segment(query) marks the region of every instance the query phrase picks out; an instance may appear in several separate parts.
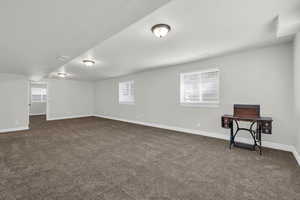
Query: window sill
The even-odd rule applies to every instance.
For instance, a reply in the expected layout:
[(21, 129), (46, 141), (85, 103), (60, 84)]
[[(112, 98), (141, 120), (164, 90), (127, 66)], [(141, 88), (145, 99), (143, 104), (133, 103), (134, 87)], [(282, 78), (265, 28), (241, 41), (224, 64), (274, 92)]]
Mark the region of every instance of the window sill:
[(181, 106), (190, 107), (197, 107), (212, 108), (216, 108), (220, 107), (220, 104), (218, 103), (210, 103), (212, 104), (206, 103), (208, 104), (204, 103), (180, 103)]
[(135, 103), (133, 102), (119, 102), (120, 105), (135, 105)]

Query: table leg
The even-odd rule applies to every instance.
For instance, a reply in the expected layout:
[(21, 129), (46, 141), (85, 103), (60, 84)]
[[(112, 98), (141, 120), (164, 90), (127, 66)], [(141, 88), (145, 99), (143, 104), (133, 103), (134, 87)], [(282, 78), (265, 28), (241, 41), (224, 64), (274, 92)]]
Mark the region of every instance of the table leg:
[(234, 132), (233, 128), (233, 124), (232, 123), (230, 130), (230, 144), (229, 148), (231, 149), (232, 145), (234, 143), (234, 139), (233, 130)]
[(261, 131), (259, 131), (258, 135), (259, 133), (259, 143), (260, 155), (262, 155), (262, 148), (261, 135)]

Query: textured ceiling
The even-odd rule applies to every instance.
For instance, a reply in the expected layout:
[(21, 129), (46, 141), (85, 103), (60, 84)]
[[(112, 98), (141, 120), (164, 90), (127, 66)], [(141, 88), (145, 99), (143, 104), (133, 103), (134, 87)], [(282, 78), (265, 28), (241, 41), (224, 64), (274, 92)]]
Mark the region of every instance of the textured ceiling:
[(35, 0), (1, 0), (0, 7), (0, 22), (1, 26), (0, 45), (0, 73), (8, 73), (23, 74), (37, 79), (42, 76), (48, 75), (52, 71), (60, 67), (68, 61), (61, 61), (57, 59), (58, 56), (67, 55), (69, 59), (72, 59), (117, 33), (169, 1), (169, 0), (93, 0), (76, 1), (72, 0), (51, 0), (47, 1)]
[[(132, 25), (86, 52), (63, 67), (59, 70), (64, 70), (72, 74), (74, 78), (90, 80), (96, 80), (123, 75), (143, 70), (177, 64), (214, 56), (234, 51), (256, 47), (285, 41), (291, 38), (278, 38), (276, 28), (277, 23), (276, 19), (279, 14), (291, 13), (299, 11), (300, 0), (200, 0), (174, 0), (158, 9)], [(151, 27), (158, 23), (168, 23), (172, 28), (171, 32), (164, 38), (156, 38), (151, 31)], [(92, 68), (85, 67), (81, 61), (86, 58), (96, 59), (97, 65)]]
[[(97, 80), (124, 75), (139, 71), (193, 61), (231, 52), (290, 40), (292, 34), (300, 27), (290, 27), (296, 22), (300, 21), (300, 15), (290, 15), (300, 11), (300, 0), (166, 0), (87, 0), (83, 1), (61, 0), (42, 1), (38, 0), (23, 1), (17, 0), (3, 0), (0, 4), (0, 20), (1, 26), (0, 49), (0, 73), (10, 73), (28, 75), (33, 80), (63, 71), (71, 74), (71, 78), (82, 80)], [(158, 23), (167, 23), (173, 28), (166, 38), (156, 38), (151, 31), (151, 27)], [(88, 68), (82, 63), (82, 59), (92, 59), (96, 61), (96, 66)], [(56, 58), (66, 54), (66, 59), (62, 61)]]

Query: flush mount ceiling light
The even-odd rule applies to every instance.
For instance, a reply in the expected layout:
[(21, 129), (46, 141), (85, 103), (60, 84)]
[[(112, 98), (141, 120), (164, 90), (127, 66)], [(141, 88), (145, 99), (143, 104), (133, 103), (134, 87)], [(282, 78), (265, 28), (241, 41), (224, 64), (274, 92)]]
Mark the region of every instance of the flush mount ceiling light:
[(155, 25), (151, 28), (151, 29), (153, 33), (155, 36), (160, 38), (164, 37), (170, 32), (171, 28), (169, 25), (165, 24), (157, 24)]
[(58, 76), (61, 78), (65, 78), (69, 75), (66, 73), (62, 72), (58, 72), (57, 75)]
[(93, 66), (95, 63), (95, 61), (86, 59), (82, 61), (87, 67)]

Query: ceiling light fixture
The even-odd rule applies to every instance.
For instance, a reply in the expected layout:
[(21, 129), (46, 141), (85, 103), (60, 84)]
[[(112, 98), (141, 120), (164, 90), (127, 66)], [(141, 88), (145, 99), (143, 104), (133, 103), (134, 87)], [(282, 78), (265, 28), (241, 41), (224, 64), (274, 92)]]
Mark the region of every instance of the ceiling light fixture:
[(66, 73), (62, 72), (58, 72), (57, 75), (58, 76), (62, 78), (65, 78), (69, 75)]
[(151, 28), (151, 29), (153, 33), (155, 36), (160, 38), (164, 37), (170, 32), (171, 28), (169, 25), (165, 24), (157, 24), (155, 25)]
[(88, 59), (82, 61), (85, 65), (89, 67), (94, 65), (95, 63), (95, 61), (91, 60), (86, 60)]

